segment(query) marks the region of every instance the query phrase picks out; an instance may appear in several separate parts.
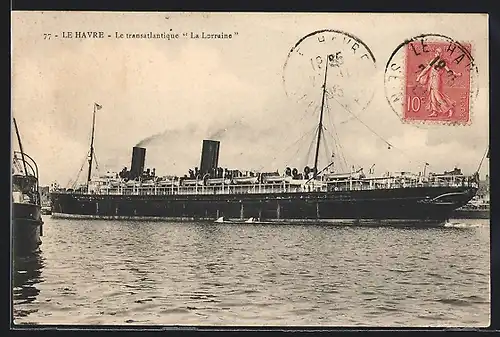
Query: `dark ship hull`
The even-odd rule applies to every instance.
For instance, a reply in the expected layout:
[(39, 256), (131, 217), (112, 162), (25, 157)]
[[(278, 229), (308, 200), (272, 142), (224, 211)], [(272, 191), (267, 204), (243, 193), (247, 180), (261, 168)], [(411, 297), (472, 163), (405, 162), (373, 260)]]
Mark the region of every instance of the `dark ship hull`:
[(13, 247), (14, 254), (17, 256), (36, 252), (41, 244), (42, 227), (43, 223), (41, 216), (41, 208), (39, 205), (31, 204), (13, 203), (12, 217)]
[(220, 217), (231, 219), (242, 219), (253, 217), (262, 220), (287, 221), (354, 220), (401, 221), (405, 220), (424, 222), (445, 222), (454, 210), (466, 204), (475, 194), (477, 189), (473, 187), (407, 187), (401, 188), (321, 192), (248, 194), (225, 194), (209, 195), (205, 194), (189, 195), (114, 195), (55, 193), (51, 194), (53, 217), (111, 219), (214, 220)]
[(490, 219), (490, 210), (471, 210), (457, 209), (452, 213), (451, 218), (456, 219)]
[(279, 222), (284, 223), (359, 220), (382, 222), (392, 221), (399, 223), (409, 221), (417, 224), (430, 222), (444, 223), (454, 210), (468, 203), (477, 192), (477, 177), (465, 177), (459, 169), (441, 174), (410, 174), (404, 173), (367, 178), (361, 170), (345, 173), (325, 172), (327, 165), (322, 171), (317, 170), (317, 155), (312, 171), (307, 165), (301, 173), (295, 168), (287, 167), (283, 173), (230, 170), (219, 165), (219, 141), (203, 140), (200, 165), (183, 177), (175, 176), (157, 176), (154, 170), (144, 169), (146, 148), (133, 146), (130, 171), (125, 167), (121, 172), (99, 177), (95, 180), (91, 179), (93, 145), (90, 146), (89, 169), (86, 184), (76, 189), (54, 189), (51, 193), (52, 217), (99, 219), (194, 220), (239, 219), (240, 224), (243, 219), (255, 218), (259, 222)]

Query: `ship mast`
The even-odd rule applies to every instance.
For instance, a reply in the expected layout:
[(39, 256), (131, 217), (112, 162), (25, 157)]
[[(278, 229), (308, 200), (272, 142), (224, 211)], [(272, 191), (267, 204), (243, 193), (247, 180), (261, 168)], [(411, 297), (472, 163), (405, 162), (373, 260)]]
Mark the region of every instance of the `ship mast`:
[(15, 118), (13, 118), (13, 120), (19, 145), (22, 159), (23, 164), (24, 168), (25, 175), (27, 176), (28, 174), (27, 168), (25, 160), (20, 136)]
[(327, 56), (325, 64), (325, 73), (324, 80), (322, 97), (322, 101), (320, 115), (318, 130), (318, 134), (316, 148), (315, 155), (314, 168), (313, 170), (314, 174), (314, 178), (316, 178), (318, 174), (318, 160), (320, 143), (321, 135), (323, 127), (323, 120), (324, 106), (326, 90), (327, 73), (328, 65), (328, 56)]
[(94, 139), (95, 121), (95, 117), (97, 104), (95, 102), (94, 105), (93, 116), (92, 131), (90, 149), (90, 153), (89, 164), (87, 182), (87, 189), (89, 185), (89, 183), (91, 180), (91, 175), (92, 165), (94, 154)]

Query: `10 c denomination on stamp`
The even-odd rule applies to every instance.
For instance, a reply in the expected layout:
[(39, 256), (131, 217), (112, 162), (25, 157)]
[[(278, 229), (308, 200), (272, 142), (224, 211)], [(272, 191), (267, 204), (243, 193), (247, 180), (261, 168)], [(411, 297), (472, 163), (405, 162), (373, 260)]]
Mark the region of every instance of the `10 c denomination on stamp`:
[(406, 41), (395, 50), (386, 66), (384, 79), (385, 85), (386, 97), (393, 109), (400, 117), (405, 122), (433, 123), (459, 125), (468, 125), (471, 121), (471, 105), (477, 94), (476, 79), (478, 72), (472, 56), (472, 47), (470, 43), (460, 43), (448, 37), (437, 34), (425, 34)]

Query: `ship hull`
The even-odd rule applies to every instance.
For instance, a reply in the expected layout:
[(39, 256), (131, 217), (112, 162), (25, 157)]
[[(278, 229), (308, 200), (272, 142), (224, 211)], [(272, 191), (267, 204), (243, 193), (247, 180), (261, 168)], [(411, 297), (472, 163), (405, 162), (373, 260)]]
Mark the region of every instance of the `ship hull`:
[(476, 194), (476, 189), (468, 187), (418, 187), (410, 188), (321, 192), (249, 194), (147, 195), (112, 195), (51, 193), (52, 217), (101, 219), (174, 220), (213, 220), (223, 217), (229, 219), (242, 219), (252, 217), (262, 220), (271, 221), (312, 222), (326, 220), (339, 220), (416, 221), (445, 222), (454, 210), (466, 204)]
[(490, 219), (490, 211), (488, 210), (457, 210), (452, 213), (451, 218), (456, 219)]
[(35, 204), (13, 203), (12, 216), (12, 226), (13, 252), (15, 256), (19, 256), (32, 253), (38, 251), (41, 244), (42, 229), (43, 223), (41, 215), (41, 207)]

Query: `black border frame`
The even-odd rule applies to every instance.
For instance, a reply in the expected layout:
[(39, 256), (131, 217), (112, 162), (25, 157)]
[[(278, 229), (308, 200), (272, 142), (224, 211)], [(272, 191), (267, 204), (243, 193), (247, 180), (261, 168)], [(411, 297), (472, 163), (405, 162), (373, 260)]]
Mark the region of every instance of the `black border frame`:
[[(493, 61), (500, 59), (500, 13), (494, 5), (494, 1), (483, 3), (470, 1), (466, 2), (441, 0), (435, 1), (422, 0), (413, 2), (387, 1), (376, 4), (371, 1), (329, 1), (330, 7), (314, 7), (311, 2), (303, 2), (299, 5), (288, 3), (280, 7), (278, 3), (253, 1), (251, 5), (238, 5), (235, 1), (226, 6), (182, 1), (143, 0), (135, 2), (113, 0), (106, 2), (97, 0), (69, 1), (64, 2), (55, 0), (12, 0), (10, 10), (81, 11), (184, 11), (281, 12), (397, 12), (406, 13), (410, 12), (449, 13), (489, 13), (489, 36), (490, 120), (490, 147), (492, 151), (491, 157), (495, 157), (496, 146), (494, 134), (499, 103), (495, 99), (498, 92), (498, 83), (499, 65)], [(129, 335), (133, 333), (164, 332), (176, 334), (180, 332), (190, 334), (206, 333), (218, 335), (222, 332), (232, 334), (236, 333), (244, 335), (266, 332), (303, 334), (318, 333), (339, 333), (348, 334), (352, 333), (411, 334), (426, 332), (459, 334), (476, 333), (490, 333), (500, 330), (499, 287), (500, 283), (499, 279), (500, 245), (493, 244), (500, 241), (500, 224), (496, 224), (496, 208), (492, 207), (490, 224), (491, 280), (491, 324), (489, 328), (468, 329), (430, 328), (426, 329), (410, 328), (355, 328), (267, 327), (263, 328), (242, 326), (236, 327), (200, 327), (180, 326), (176, 327), (140, 326), (116, 326), (112, 325), (88, 326), (69, 325), (61, 326), (14, 326), (9, 315), (7, 323), (11, 331), (18, 333), (30, 332), (41, 333), (51, 332), (74, 333), (89, 332), (96, 333), (117, 331), (120, 335)], [(2, 236), (8, 241), (2, 245), (6, 262), (5, 266), (10, 270), (10, 226), (4, 225), (3, 229), (9, 233)], [(495, 195), (496, 177), (492, 174), (495, 170), (495, 161), (490, 160), (490, 178), (491, 194)], [(9, 122), (4, 124), (8, 128), (6, 134), (10, 136), (7, 144), (11, 145), (10, 108), (9, 111)], [(11, 302), (6, 300), (5, 304), (11, 313)], [(5, 175), (10, 180), (10, 164)], [(10, 285), (6, 290), (8, 296), (4, 298), (10, 298)], [(9, 64), (13, 61), (9, 49)], [(10, 221), (10, 203), (7, 213)], [(12, 47), (9, 33), (9, 47)], [(3, 274), (10, 278), (10, 273)]]

